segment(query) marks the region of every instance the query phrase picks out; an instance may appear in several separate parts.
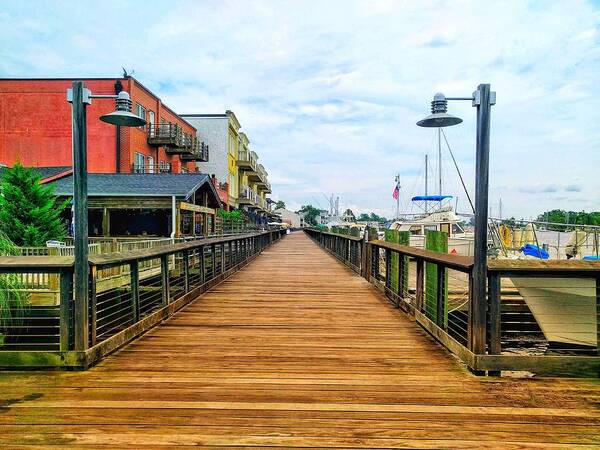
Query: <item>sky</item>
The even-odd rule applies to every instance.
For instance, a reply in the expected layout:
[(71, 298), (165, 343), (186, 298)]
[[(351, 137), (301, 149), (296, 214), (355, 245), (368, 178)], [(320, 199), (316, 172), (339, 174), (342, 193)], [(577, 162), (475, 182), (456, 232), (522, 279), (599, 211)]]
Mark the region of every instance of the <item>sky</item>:
[[(490, 169), (490, 205), (496, 218), (502, 198), (502, 217), (531, 218), (548, 209), (600, 210), (600, 2), (586, 1), (388, 1), (300, 1), (105, 1), (52, 2), (0, 0), (0, 77), (117, 77), (124, 67), (178, 113), (221, 113), (228, 109), (234, 111), (268, 173), (273, 189), (272, 199), (285, 201), (291, 210), (306, 204), (328, 208), (326, 196), (340, 196), (340, 208), (393, 216), (396, 206), (392, 196), (395, 174), (401, 175), (401, 211), (416, 212), (409, 197), (424, 193), (424, 156), (430, 154), (429, 193), (438, 193), (437, 131), (418, 127), (414, 124), (429, 113), (431, 99), (437, 91), (450, 96), (470, 96), (480, 83), (490, 83), (498, 98), (492, 109)], [(472, 197), (475, 173), (475, 110), (469, 102), (449, 102), (449, 112), (464, 119), (463, 123), (444, 131)], [(443, 147), (441, 168), (443, 194), (458, 196), (458, 211), (471, 212), (447, 148)]]

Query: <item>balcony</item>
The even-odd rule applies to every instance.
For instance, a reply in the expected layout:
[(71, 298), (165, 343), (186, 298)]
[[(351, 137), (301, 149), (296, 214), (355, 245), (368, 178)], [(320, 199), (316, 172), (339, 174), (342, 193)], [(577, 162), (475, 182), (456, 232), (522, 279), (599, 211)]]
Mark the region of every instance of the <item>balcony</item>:
[(182, 153), (179, 158), (183, 161), (193, 161), (208, 162), (209, 158), (209, 146), (195, 137), (193, 137), (192, 142), (191, 153)]
[(238, 168), (244, 171), (249, 171), (251, 172), (256, 170), (257, 166), (257, 161), (258, 157), (257, 157), (256, 153), (252, 152), (248, 150), (243, 150), (238, 153), (237, 164)]
[(166, 123), (158, 125), (154, 124), (148, 124), (148, 144), (158, 146), (181, 147), (183, 143), (184, 134), (182, 129), (179, 125)]
[(265, 181), (265, 182), (260, 181), (258, 182), (257, 183), (257, 188), (261, 191), (263, 191), (267, 193), (271, 193), (272, 192), (270, 183)]
[(172, 173), (172, 167), (170, 163), (154, 164), (137, 164), (133, 163), (132, 166), (132, 173), (143, 174), (150, 174), (154, 173), (158, 174), (163, 173)]
[(246, 205), (251, 208), (262, 209), (266, 209), (266, 201), (252, 189), (246, 185), (240, 186), (241, 190), (239, 201), (240, 206), (242, 205)]

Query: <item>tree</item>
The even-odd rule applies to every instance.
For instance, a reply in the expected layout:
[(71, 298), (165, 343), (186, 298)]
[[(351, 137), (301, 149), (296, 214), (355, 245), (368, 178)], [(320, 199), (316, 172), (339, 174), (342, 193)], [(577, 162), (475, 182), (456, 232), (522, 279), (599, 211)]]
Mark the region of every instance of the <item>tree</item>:
[(280, 200), (276, 202), (275, 209), (285, 209), (286, 207), (286, 206), (285, 202)]
[(357, 220), (360, 221), (365, 221), (365, 222), (370, 220), (369, 215), (365, 213), (361, 213), (358, 218)]
[(319, 209), (316, 208), (309, 204), (310, 205), (303, 205), (299, 212), (303, 215), (304, 221), (310, 225), (317, 226), (318, 224), (316, 219), (320, 214)]
[(66, 229), (61, 220), (61, 214), (68, 204), (69, 200), (61, 201), (55, 196), (53, 187), (40, 184), (41, 176), (35, 169), (24, 167), (18, 163), (13, 167), (4, 171), (0, 185), (0, 232), (4, 233), (8, 239), (18, 246), (44, 246), (47, 240), (62, 240), (66, 235)]
[(351, 220), (355, 220), (355, 216), (352, 210), (350, 209), (346, 209), (345, 213), (344, 211), (344, 216), (351, 218), (353, 219)]

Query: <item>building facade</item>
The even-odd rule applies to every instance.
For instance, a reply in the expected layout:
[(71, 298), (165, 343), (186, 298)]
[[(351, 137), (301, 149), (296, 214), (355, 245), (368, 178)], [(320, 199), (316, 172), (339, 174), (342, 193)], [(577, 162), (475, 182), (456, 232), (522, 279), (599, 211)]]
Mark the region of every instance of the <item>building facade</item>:
[(223, 114), (183, 114), (182, 117), (193, 125), (201, 134), (211, 150), (211, 157), (208, 163), (203, 164), (203, 171), (213, 174), (220, 180), (226, 181), (228, 185), (228, 207), (244, 210), (253, 221), (260, 221), (266, 218), (268, 209), (266, 199), (266, 195), (272, 191), (267, 179), (268, 174), (262, 165), (258, 163), (258, 155), (250, 149), (250, 142), (246, 134), (240, 131), (241, 125), (233, 112), (228, 110)]
[(281, 218), (281, 223), (287, 223), (290, 227), (295, 228), (300, 228), (303, 224), (303, 220), (298, 213), (284, 208), (274, 210), (273, 212)]
[[(112, 100), (94, 99), (87, 109), (88, 171), (92, 173), (176, 173), (197, 171), (197, 162), (208, 160), (208, 149), (199, 138), (194, 127), (161, 102), (159, 98), (131, 76), (120, 78), (98, 78), (80, 79), (93, 94), (113, 95), (123, 90), (129, 92), (132, 102), (132, 112), (148, 121), (146, 126), (134, 128), (112, 126), (99, 120), (100, 116), (114, 111), (116, 105)], [(0, 79), (0, 163), (11, 166), (18, 162), (27, 167), (72, 166), (72, 126), (70, 105), (66, 99), (66, 92), (74, 79)]]

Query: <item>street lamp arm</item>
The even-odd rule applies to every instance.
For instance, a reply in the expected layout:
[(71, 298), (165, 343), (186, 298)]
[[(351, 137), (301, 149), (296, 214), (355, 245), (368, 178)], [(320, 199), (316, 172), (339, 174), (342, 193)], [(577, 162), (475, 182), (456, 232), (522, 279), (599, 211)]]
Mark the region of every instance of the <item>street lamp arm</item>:
[(475, 98), (472, 96), (470, 97), (446, 97), (446, 100), (454, 100), (463, 101), (461, 100), (467, 101), (471, 101)]

